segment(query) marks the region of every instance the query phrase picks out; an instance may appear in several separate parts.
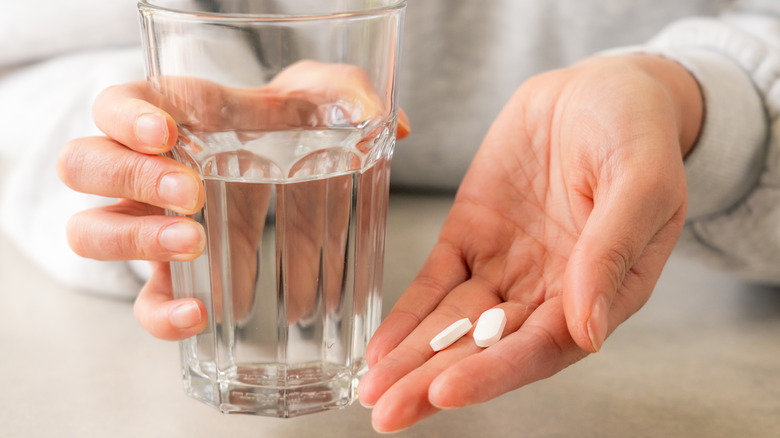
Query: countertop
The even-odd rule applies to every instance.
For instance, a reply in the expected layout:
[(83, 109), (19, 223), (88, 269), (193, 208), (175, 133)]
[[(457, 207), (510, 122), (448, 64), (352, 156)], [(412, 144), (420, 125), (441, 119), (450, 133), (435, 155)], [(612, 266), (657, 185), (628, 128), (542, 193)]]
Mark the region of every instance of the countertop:
[[(608, 339), (602, 350), (551, 378), (538, 382), (481, 405), (440, 413), (397, 435), (405, 437), (780, 437), (780, 289), (746, 284), (673, 253), (650, 301)], [(132, 303), (70, 291), (50, 279), (0, 237), (0, 437), (325, 437), (376, 437), (370, 425), (370, 411), (356, 404), (344, 410), (287, 419), (222, 414), (185, 396), (180, 380), (177, 345), (154, 339), (140, 328), (132, 315)], [(389, 211), (384, 291), (385, 313), (414, 276), (434, 242), (451, 201), (451, 197), (393, 194)]]

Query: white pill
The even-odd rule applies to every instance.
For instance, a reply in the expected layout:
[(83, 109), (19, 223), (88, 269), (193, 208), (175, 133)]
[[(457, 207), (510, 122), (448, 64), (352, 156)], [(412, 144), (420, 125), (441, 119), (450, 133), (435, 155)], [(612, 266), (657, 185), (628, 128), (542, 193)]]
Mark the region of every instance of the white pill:
[(487, 347), (496, 343), (501, 338), (506, 322), (505, 312), (500, 308), (493, 308), (484, 312), (477, 321), (473, 335), (476, 345), (480, 347)]
[(431, 340), (430, 343), (431, 348), (435, 351), (439, 351), (449, 346), (466, 334), (471, 329), (472, 325), (468, 318), (464, 318), (457, 321), (442, 331)]

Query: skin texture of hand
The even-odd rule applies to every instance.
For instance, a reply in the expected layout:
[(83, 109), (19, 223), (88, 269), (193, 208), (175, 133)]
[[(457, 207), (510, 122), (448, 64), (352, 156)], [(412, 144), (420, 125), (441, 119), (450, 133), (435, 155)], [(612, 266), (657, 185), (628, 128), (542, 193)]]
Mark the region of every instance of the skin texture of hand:
[[(678, 64), (655, 56), (594, 57), (566, 69), (556, 70), (530, 79), (513, 95), (488, 132), (462, 184), (436, 244), (419, 274), (397, 303), (370, 342), (367, 357), (370, 368), (357, 390), (362, 404), (373, 406), (372, 419), (375, 430), (386, 432), (404, 429), (444, 408), (455, 408), (485, 401), (551, 375), (601, 348), (606, 336), (645, 304), (681, 231), (685, 215), (687, 197), (682, 158), (696, 141), (702, 118), (701, 94), (694, 79)], [(507, 321), (502, 340), (486, 349), (476, 347), (470, 333), (445, 350), (434, 354), (428, 343), (438, 332), (462, 317), (475, 322), (482, 312), (495, 306), (506, 310)]]
[[(333, 122), (358, 123), (367, 118), (385, 118), (386, 110), (363, 71), (353, 66), (302, 61), (290, 67), (261, 89), (233, 89), (203, 80), (190, 78), (168, 78), (159, 85), (166, 97), (150, 90), (144, 81), (111, 87), (103, 92), (94, 103), (93, 114), (96, 125), (107, 135), (73, 140), (61, 150), (58, 161), (58, 172), (62, 180), (74, 190), (119, 199), (116, 204), (81, 212), (70, 219), (67, 230), (70, 246), (80, 255), (101, 260), (148, 260), (153, 262), (153, 274), (136, 299), (134, 311), (139, 323), (154, 336), (167, 340), (185, 339), (202, 331), (207, 323), (206, 307), (198, 299), (172, 299), (170, 271), (167, 262), (193, 260), (205, 250), (206, 240), (203, 227), (189, 217), (164, 216), (164, 209), (191, 216), (203, 207), (206, 191), (199, 175), (187, 166), (160, 155), (171, 151), (179, 135), (176, 120), (185, 121), (189, 128), (197, 130), (280, 130)], [(247, 279), (255, 274), (256, 247), (263, 229), (269, 193), (230, 193), (252, 201), (253, 209), (231, 217), (256, 219), (236, 233), (237, 244), (230, 246), (247, 263), (237, 265), (236, 269), (246, 266), (243, 272), (232, 272), (233, 290), (250, 291)], [(408, 119), (399, 111), (398, 139), (409, 135)], [(234, 307), (249, 309), (252, 297), (234, 293)], [(295, 297), (301, 302), (296, 315), (302, 315), (309, 300), (304, 297)], [(296, 246), (306, 250), (305, 241)]]

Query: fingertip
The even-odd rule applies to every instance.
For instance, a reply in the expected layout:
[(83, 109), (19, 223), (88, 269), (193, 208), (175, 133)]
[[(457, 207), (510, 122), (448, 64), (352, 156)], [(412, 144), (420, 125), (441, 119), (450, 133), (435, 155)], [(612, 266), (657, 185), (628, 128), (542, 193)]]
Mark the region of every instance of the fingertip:
[(372, 409), (374, 405), (366, 402), (358, 395), (358, 401), (362, 407), (366, 408), (367, 409)]
[(373, 407), (378, 400), (380, 395), (377, 392), (373, 375), (372, 370), (369, 370), (360, 380), (357, 389), (358, 399), (362, 406), (367, 407)]
[(84, 257), (89, 257), (90, 255), (85, 249), (84, 241), (83, 239), (84, 233), (81, 232), (82, 224), (82, 217), (87, 213), (83, 212), (78, 212), (67, 219), (65, 226), (66, 239), (72, 251), (79, 256)]
[(168, 150), (175, 145), (178, 139), (178, 126), (175, 120), (169, 115), (165, 114), (164, 118), (166, 122), (167, 136), (167, 141), (163, 144), (166, 146), (166, 150)]
[(398, 397), (399, 393), (393, 394), (388, 394), (380, 399), (374, 407), (371, 413), (372, 425), (375, 431), (383, 434), (400, 432), (433, 415), (440, 410), (432, 405), (425, 396), (423, 392), (419, 398)]
[(393, 429), (387, 422), (387, 416), (382, 414), (378, 409), (373, 409), (371, 413), (371, 423), (374, 430), (378, 433), (386, 434), (391, 433)]
[(372, 426), (377, 434), (387, 435), (392, 434), (399, 433), (409, 428), (410, 427), (405, 427), (396, 429), (390, 428), (386, 428), (385, 424), (378, 422), (372, 421)]
[[(607, 296), (596, 291), (603, 290), (604, 285), (595, 285), (593, 281), (588, 281), (589, 277), (582, 272), (578, 272), (576, 267), (567, 268), (566, 277), (564, 281), (563, 307), (567, 328), (570, 335), (579, 348), (589, 353), (595, 353), (599, 351), (605, 341), (608, 329), (608, 318), (609, 304)], [(590, 289), (584, 286), (591, 284)]]
[(67, 170), (71, 155), (73, 154), (74, 144), (74, 139), (66, 143), (58, 152), (56, 164), (56, 171), (59, 179), (68, 186), (69, 174)]
[(481, 387), (473, 385), (477, 382), (472, 375), (464, 375), (459, 369), (452, 368), (437, 376), (431, 383), (428, 389), (428, 401), (435, 407), (442, 410), (449, 410), (464, 407), (479, 401), (470, 400), (470, 398), (476, 398)]
[(376, 405), (384, 394), (401, 378), (409, 371), (403, 363), (399, 363), (395, 358), (389, 357), (371, 367), (368, 372), (361, 378), (358, 387), (358, 396), (364, 405), (371, 406)]
[(369, 346), (366, 349), (365, 357), (367, 365), (370, 368), (374, 366), (378, 363), (378, 354), (375, 349), (371, 348), (371, 344), (369, 342)]
[(125, 146), (142, 153), (153, 154), (158, 154), (166, 152), (175, 144), (178, 134), (176, 123), (170, 115), (159, 107), (150, 102), (150, 96), (148, 85), (145, 81), (137, 81), (105, 88), (97, 97), (92, 108), (93, 118), (98, 128), (109, 137)]
[(403, 110), (399, 110), (398, 115), (397, 129), (396, 136), (398, 140), (403, 139), (407, 137), (410, 133), (411, 129), (410, 122), (407, 116)]
[(598, 352), (604, 339), (601, 335), (601, 326), (597, 319), (594, 319), (591, 315), (585, 314), (586, 311), (579, 314), (574, 314), (566, 311), (566, 323), (569, 334), (578, 347), (588, 353), (594, 353)]
[(455, 406), (451, 406), (450, 401), (448, 384), (444, 383), (444, 379), (437, 377), (431, 384), (428, 391), (428, 398), (430, 403), (437, 408), (445, 410), (455, 408)]
[(595, 310), (595, 307), (602, 307), (602, 305), (597, 303), (587, 316), (567, 314), (566, 319), (567, 328), (571, 337), (580, 349), (588, 353), (597, 353), (601, 348), (606, 338), (607, 326), (606, 311), (599, 310)]
[(167, 312), (168, 320), (172, 327), (179, 330), (187, 330), (195, 328), (202, 324), (204, 313), (202, 306), (199, 301), (193, 299), (175, 302), (169, 307)]
[(207, 322), (207, 313), (204, 305), (199, 300), (193, 299), (173, 300), (166, 304), (164, 309), (160, 309), (155, 319), (147, 330), (154, 336), (162, 340), (175, 341), (186, 339), (203, 331)]
[(373, 367), (383, 359), (392, 349), (392, 347), (388, 347), (385, 342), (384, 344), (379, 337), (375, 335), (370, 341), (366, 349), (366, 361), (369, 367), (369, 368)]
[(192, 220), (184, 219), (173, 223), (161, 229), (158, 235), (158, 242), (161, 248), (173, 254), (172, 260), (179, 261), (188, 261), (193, 260), (202, 254), (205, 249), (206, 236), (202, 225)]
[(408, 405), (399, 405), (395, 403), (383, 403), (373, 408), (371, 415), (372, 426), (377, 433), (386, 434), (397, 433), (409, 428), (414, 422), (405, 421), (410, 415), (404, 410), (408, 410)]
[(165, 207), (183, 214), (194, 214), (201, 208), (205, 199), (205, 195), (202, 180), (192, 171), (187, 169), (183, 171), (176, 171), (168, 173), (162, 176), (157, 185), (157, 194), (164, 204)]
[(599, 350), (604, 340), (601, 333), (606, 334), (606, 328), (602, 329), (602, 324), (598, 318), (606, 318), (606, 311), (600, 308), (594, 318), (594, 308), (603, 304), (596, 304), (600, 300), (606, 302), (602, 291), (607, 287), (600, 277), (598, 272), (592, 272), (593, 265), (581, 261), (590, 258), (581, 251), (575, 251), (568, 263), (564, 277), (562, 300), (565, 321), (569, 334), (579, 348), (589, 353), (594, 353)]

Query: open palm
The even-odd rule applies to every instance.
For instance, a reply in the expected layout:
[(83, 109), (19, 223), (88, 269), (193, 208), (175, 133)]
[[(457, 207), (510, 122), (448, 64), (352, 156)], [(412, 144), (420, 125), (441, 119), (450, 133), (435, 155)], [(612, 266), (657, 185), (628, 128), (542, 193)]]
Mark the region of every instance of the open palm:
[[(463, 182), (437, 242), (423, 268), (377, 331), (367, 353), (370, 369), (358, 388), (361, 402), (374, 406), (373, 421), (376, 429), (388, 432), (406, 427), (442, 409), (482, 402), (553, 374), (600, 348), (606, 336), (646, 302), (680, 233), (687, 200), (680, 144), (693, 143), (697, 129), (681, 129), (680, 112), (665, 87), (644, 69), (644, 58), (636, 66), (621, 58), (594, 58), (568, 69), (550, 72), (531, 79), (512, 97), (490, 129)], [(504, 308), (508, 321), (501, 341), (485, 349), (477, 347), (469, 335), (435, 355), (427, 342), (456, 319), (469, 318), (473, 323), (483, 311), (493, 307)]]

